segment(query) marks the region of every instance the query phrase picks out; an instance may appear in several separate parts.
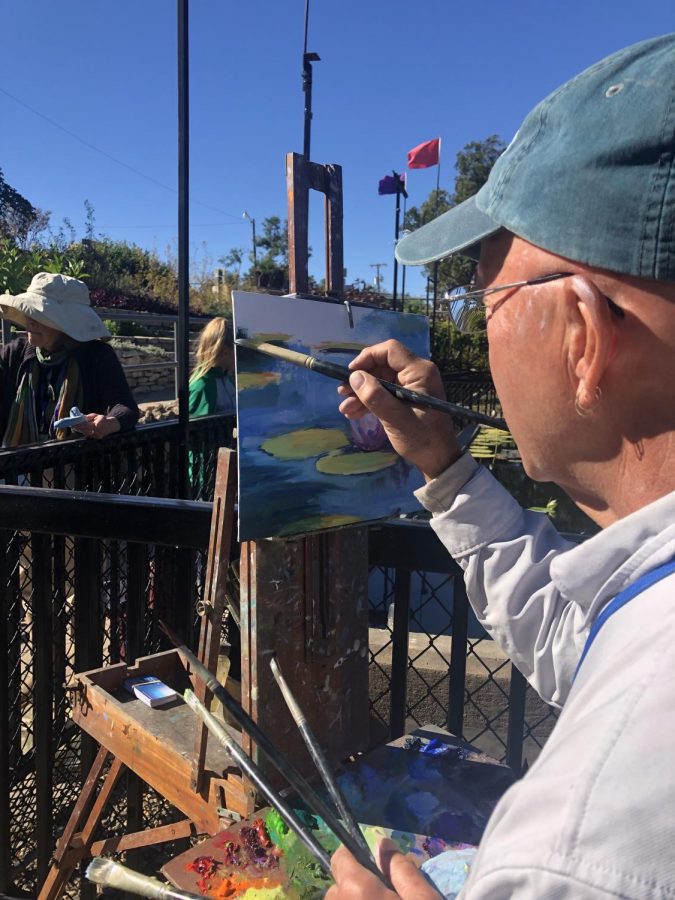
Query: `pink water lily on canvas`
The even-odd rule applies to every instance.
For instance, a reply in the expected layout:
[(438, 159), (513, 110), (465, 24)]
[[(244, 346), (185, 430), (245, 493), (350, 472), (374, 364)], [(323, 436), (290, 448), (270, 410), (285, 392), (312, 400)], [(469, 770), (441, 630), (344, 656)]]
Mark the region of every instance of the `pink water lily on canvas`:
[(360, 449), (367, 452), (380, 451), (391, 447), (390, 443), (383, 426), (377, 417), (371, 413), (367, 413), (362, 418), (350, 421), (351, 438), (354, 445)]

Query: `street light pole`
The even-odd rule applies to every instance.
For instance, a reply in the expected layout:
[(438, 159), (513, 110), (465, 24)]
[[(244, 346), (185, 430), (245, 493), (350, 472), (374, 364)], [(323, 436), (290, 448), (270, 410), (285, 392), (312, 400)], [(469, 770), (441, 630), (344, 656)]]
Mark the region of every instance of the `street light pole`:
[(178, 111), (178, 285), (179, 291), (178, 314), (176, 326), (177, 386), (179, 416), (179, 483), (178, 496), (183, 499), (189, 499), (188, 449), (189, 445), (189, 374), (188, 370), (189, 364), (189, 79), (188, 0), (177, 0)]
[(303, 153), (306, 160), (310, 161), (311, 125), (311, 121), (313, 117), (312, 110), (312, 63), (321, 60), (317, 53), (307, 51), (308, 35), (309, 5), (309, 0), (305, 0), (304, 35), (303, 60), (302, 81), (303, 91), (305, 95), (304, 114)]

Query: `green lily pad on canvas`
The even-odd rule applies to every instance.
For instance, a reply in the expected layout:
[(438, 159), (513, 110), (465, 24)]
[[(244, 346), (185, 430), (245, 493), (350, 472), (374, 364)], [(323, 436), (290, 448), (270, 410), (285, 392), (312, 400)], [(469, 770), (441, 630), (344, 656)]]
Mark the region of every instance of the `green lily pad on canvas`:
[(313, 349), (322, 352), (352, 352), (356, 355), (367, 345), (362, 342), (349, 342), (335, 343), (324, 341), (315, 346)]
[(243, 372), (238, 374), (237, 381), (237, 387), (239, 391), (261, 388), (273, 383), (279, 383), (281, 379), (281, 374), (274, 372)]
[(357, 475), (370, 473), (382, 470), (397, 463), (398, 457), (395, 453), (384, 451), (379, 452), (347, 453), (332, 453), (318, 460), (316, 466), (318, 471), (324, 474), (335, 475)]
[(265, 342), (281, 344), (286, 344), (292, 339), (293, 335), (285, 333), (273, 332), (266, 333), (262, 332), (258, 332), (250, 335), (244, 330), (237, 334), (237, 338), (245, 338), (253, 341), (257, 344)]
[(281, 434), (267, 440), (261, 445), (261, 449), (273, 457), (284, 460), (305, 459), (338, 450), (348, 445), (350, 441), (342, 430), (334, 428), (309, 428)]
[(341, 527), (358, 523), (362, 521), (362, 517), (343, 514), (324, 514), (301, 519), (286, 526), (278, 534), (285, 537)]

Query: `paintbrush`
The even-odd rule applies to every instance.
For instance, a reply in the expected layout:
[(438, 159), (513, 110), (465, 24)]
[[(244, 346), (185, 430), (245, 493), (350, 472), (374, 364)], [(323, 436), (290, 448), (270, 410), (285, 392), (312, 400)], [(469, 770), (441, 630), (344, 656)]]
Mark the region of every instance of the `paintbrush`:
[[(421, 409), (431, 409), (501, 429), (508, 430), (505, 420), (478, 412), (401, 386), (383, 379), (376, 379), (381, 386), (400, 400)], [(296, 365), (302, 366), (331, 378), (347, 383), (353, 371), (344, 366), (266, 342), (261, 342), (237, 337), (234, 342), (238, 346), (259, 352)]]
[(282, 673), (277, 660), (273, 657), (270, 661), (270, 667), (290, 712), (298, 728), (308, 750), (320, 774), (325, 786), (333, 800), (344, 823), (354, 839), (359, 843), (364, 851), (371, 856), (370, 849), (331, 771), (328, 761), (307, 720), (295, 698)]
[(360, 864), (386, 883), (381, 872), (373, 862), (369, 854), (365, 854), (327, 804), (313, 789), (296, 768), (279, 752), (266, 735), (235, 699), (231, 696), (206, 667), (163, 621), (159, 620), (159, 626), (179, 652), (183, 655), (195, 674), (218, 699), (244, 732), (247, 732), (310, 810), (322, 819)]
[(210, 732), (229, 753), (247, 776), (264, 795), (307, 849), (317, 860), (327, 874), (331, 876), (330, 858), (324, 849), (310, 832), (305, 830), (291, 808), (269, 783), (259, 768), (230, 735), (217, 719), (209, 712), (193, 691), (187, 689), (183, 695), (187, 704), (202, 720)]
[(100, 857), (94, 857), (86, 869), (86, 877), (92, 882), (115, 889), (155, 900), (204, 900), (201, 895), (187, 892), (177, 891), (172, 887), (150, 876), (142, 874), (124, 866), (111, 859)]

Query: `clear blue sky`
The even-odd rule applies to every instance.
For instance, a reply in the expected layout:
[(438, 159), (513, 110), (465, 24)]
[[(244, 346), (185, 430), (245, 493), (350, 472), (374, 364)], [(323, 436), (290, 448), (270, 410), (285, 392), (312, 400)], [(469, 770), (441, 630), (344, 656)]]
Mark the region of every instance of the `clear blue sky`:
[[(407, 150), (424, 140), (442, 137), (441, 187), (453, 190), (455, 153), (467, 143), (497, 133), (508, 142), (529, 109), (558, 84), (615, 49), (674, 29), (673, 0), (566, 0), (485, 0), (478, 2), (375, 0), (311, 0), (308, 49), (322, 56), (314, 67), (312, 159), (343, 165), (345, 258), (349, 281), (374, 279), (371, 263), (386, 262), (384, 287), (391, 288), (393, 266), (394, 198), (377, 196), (378, 180), (393, 169), (404, 170)], [(177, 236), (177, 118), (176, 7), (175, 0), (2, 0), (0, 26), (3, 37), (0, 89), (21, 100), (21, 104), (0, 91), (0, 164), (8, 181), (36, 205), (51, 211), (54, 225), (67, 215), (82, 237), (85, 197), (94, 205), (97, 232), (152, 248), (163, 254)], [(232, 247), (250, 248), (251, 228), (241, 215), (245, 209), (260, 223), (271, 214), (286, 218), (284, 153), (303, 150), (303, 98), (300, 82), (305, 0), (192, 0), (190, 5), (191, 123), (191, 253), (196, 267), (213, 264)], [(311, 206), (312, 275), (323, 277), (321, 203), (318, 194)], [(410, 204), (420, 204), (436, 185), (436, 168), (409, 173)], [(408, 270), (407, 290), (423, 291), (418, 270)], [(142, 177), (87, 146), (82, 140), (148, 176)], [(59, 123), (81, 141), (54, 126), (27, 107)]]

